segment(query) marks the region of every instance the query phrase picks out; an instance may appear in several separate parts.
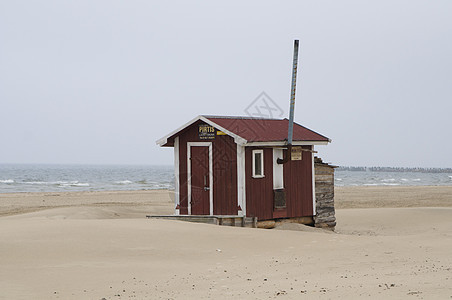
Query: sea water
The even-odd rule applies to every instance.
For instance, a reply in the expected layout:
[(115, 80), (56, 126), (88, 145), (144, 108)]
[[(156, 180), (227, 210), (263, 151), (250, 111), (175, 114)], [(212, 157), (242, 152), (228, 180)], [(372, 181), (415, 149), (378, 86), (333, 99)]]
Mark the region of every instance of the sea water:
[[(51, 192), (76, 191), (137, 190), (168, 189), (174, 189), (174, 170), (172, 165), (161, 166), (153, 165), (130, 166), (124, 165), (36, 165), (0, 164), (0, 193), (25, 192)], [(335, 186), (412, 186), (433, 185), (452, 186), (452, 173), (395, 172), (367, 171), (349, 171), (335, 170)]]
[(118, 190), (141, 190), (164, 189), (174, 189), (174, 171), (173, 166), (169, 166), (99, 165), (31, 165), (9, 164), (0, 164), (0, 193), (23, 192), (50, 192), (73, 191), (95, 191)]
[(335, 173), (335, 186), (452, 186), (452, 173), (430, 172), (395, 172), (373, 171), (345, 171), (337, 170)]

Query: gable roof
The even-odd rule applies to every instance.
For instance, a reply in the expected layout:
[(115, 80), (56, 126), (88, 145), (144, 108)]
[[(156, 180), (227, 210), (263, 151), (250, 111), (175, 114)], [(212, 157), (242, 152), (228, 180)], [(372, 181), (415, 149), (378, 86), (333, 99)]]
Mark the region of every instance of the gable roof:
[[(285, 145), (287, 140), (287, 136), (289, 121), (288, 119), (268, 119), (248, 117), (212, 116), (206, 116), (202, 115), (195, 118), (186, 124), (182, 126), (156, 142), (159, 146), (167, 146), (168, 140), (176, 136), (179, 132), (200, 120), (210, 125), (234, 138), (235, 142), (241, 145)], [(332, 141), (330, 139), (294, 122), (293, 133), (293, 145), (320, 144), (326, 144)]]

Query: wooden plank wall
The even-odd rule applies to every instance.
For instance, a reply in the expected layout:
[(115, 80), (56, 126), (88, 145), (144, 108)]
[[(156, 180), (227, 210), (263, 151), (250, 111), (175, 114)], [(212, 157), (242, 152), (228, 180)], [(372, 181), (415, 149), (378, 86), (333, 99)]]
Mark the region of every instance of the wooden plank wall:
[(237, 190), (237, 146), (233, 139), (229, 136), (223, 135), (221, 136), (217, 136), (213, 144), (213, 158), (214, 180), (214, 209), (213, 211), (214, 215), (238, 215)]
[(246, 196), (246, 200), (247, 204), (246, 209), (246, 213), (247, 217), (256, 217), (260, 220), (273, 219), (273, 160), (272, 162), (273, 152), (272, 148), (264, 148), (264, 178), (252, 178), (252, 150), (263, 149), (255, 147), (246, 147), (245, 152), (245, 164)]
[[(304, 151), (303, 156), (301, 161), (290, 161), (284, 165), (284, 185), (286, 192), (286, 208), (287, 213), (284, 217), (290, 218), (308, 216), (313, 216), (313, 203), (312, 199), (313, 195), (312, 184), (312, 161), (311, 152)], [(273, 196), (273, 152), (272, 148), (264, 148), (264, 178), (252, 178), (252, 150), (263, 148), (247, 147), (245, 151), (246, 187), (247, 216), (252, 217), (256, 217), (260, 220), (266, 220), (273, 219), (273, 205), (274, 201)], [(303, 146), (304, 149), (310, 150), (312, 146)]]
[(187, 160), (187, 142), (203, 142), (212, 141), (214, 181), (213, 186), (214, 199), (213, 200), (214, 206), (213, 213), (220, 215), (238, 215), (237, 196), (237, 147), (233, 139), (226, 135), (216, 136), (214, 140), (203, 140), (199, 139), (198, 130), (198, 124), (206, 124), (200, 120), (184, 130), (179, 135), (179, 156), (180, 166), (179, 170), (180, 194), (180, 214), (188, 214)]
[[(312, 174), (312, 156), (311, 152), (303, 151), (302, 160), (298, 161), (290, 161), (284, 165), (284, 186), (286, 190), (287, 212), (287, 217), (294, 217), (313, 216), (313, 205)], [(311, 150), (311, 146), (303, 146), (304, 149)]]
[(316, 204), (316, 215), (314, 218), (316, 227), (325, 228), (332, 230), (334, 230), (336, 223), (334, 203), (334, 171), (335, 167), (322, 162), (321, 158), (316, 158), (315, 167), (315, 184)]
[[(213, 158), (214, 180), (213, 184), (214, 192), (214, 215), (237, 215), (238, 211), (237, 202), (237, 147), (232, 137), (221, 135), (213, 139)], [(253, 147), (245, 147), (245, 170), (247, 213), (248, 217), (256, 217), (260, 220), (273, 219), (273, 148), (264, 148), (264, 174), (265, 178), (252, 178), (252, 150), (263, 148)], [(284, 165), (284, 183), (287, 199), (287, 217), (293, 217), (312, 216), (313, 207), (312, 202), (312, 164), (311, 153), (304, 151), (302, 161), (290, 161)], [(179, 153), (180, 167), (179, 171), (180, 189), (180, 214), (188, 214), (187, 165), (187, 142), (201, 142), (198, 135), (198, 125), (203, 121), (199, 121), (180, 133), (179, 138)], [(311, 149), (311, 146), (302, 146), (306, 149)]]

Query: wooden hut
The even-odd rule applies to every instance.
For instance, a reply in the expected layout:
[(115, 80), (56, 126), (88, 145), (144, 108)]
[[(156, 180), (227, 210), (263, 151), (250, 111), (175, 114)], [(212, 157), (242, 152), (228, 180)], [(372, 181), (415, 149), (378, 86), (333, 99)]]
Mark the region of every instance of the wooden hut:
[(328, 138), (298, 124), (294, 124), (291, 158), (286, 164), (276, 162), (287, 155), (287, 134), (289, 122), (287, 119), (266, 119), (246, 117), (211, 116), (199, 116), (157, 141), (157, 144), (163, 147), (174, 147), (175, 177), (175, 215), (234, 215), (248, 217), (256, 217), (259, 221), (283, 218), (314, 217), (316, 213), (315, 196), (314, 145), (326, 145), (330, 142)]

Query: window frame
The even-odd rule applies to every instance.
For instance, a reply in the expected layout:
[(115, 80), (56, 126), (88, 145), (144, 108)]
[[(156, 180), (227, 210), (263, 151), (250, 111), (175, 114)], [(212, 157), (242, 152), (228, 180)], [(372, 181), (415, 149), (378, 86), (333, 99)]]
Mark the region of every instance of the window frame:
[[(252, 150), (252, 177), (255, 178), (263, 178), (265, 177), (264, 172), (264, 151), (263, 149), (259, 149), (257, 150)], [(260, 154), (261, 172), (261, 174), (256, 174), (256, 155), (259, 154)]]

